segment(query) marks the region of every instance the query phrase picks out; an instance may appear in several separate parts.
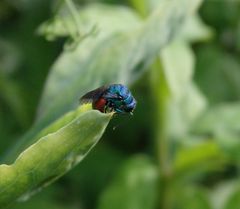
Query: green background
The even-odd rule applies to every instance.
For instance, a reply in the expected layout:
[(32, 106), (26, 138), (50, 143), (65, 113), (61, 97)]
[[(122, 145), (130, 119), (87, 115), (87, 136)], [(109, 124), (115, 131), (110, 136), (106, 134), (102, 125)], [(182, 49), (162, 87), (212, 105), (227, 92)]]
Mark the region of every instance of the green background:
[[(73, 11), (67, 1), (27, 0), (23, 1), (1, 0), (0, 5), (0, 163), (12, 164), (21, 152), (33, 143), (37, 144), (38, 161), (43, 167), (34, 173), (35, 179), (25, 190), (21, 187), (23, 180), (19, 176), (19, 183), (11, 182), (9, 193), (0, 188), (0, 202), (10, 204), (10, 209), (41, 209), (45, 208), (56, 209), (182, 209), (240, 209), (239, 163), (240, 159), (240, 35), (240, 2), (236, 0), (150, 0), (107, 0), (75, 1)], [(103, 134), (104, 130), (110, 119), (109, 115), (100, 114), (95, 111), (84, 114), (77, 109), (79, 99), (84, 93), (102, 85), (112, 83), (123, 83), (130, 88), (138, 103), (133, 116), (114, 116)], [(59, 150), (67, 150), (65, 142), (82, 137), (88, 142), (79, 145), (80, 152), (89, 154), (80, 164), (63, 176), (68, 169), (58, 170), (52, 173)], [(14, 202), (22, 195), (29, 196), (31, 191), (42, 187), (42, 180), (53, 175), (61, 178), (26, 201)], [(56, 144), (38, 147), (37, 141), (52, 132), (57, 133), (52, 136), (56, 140)], [(8, 180), (3, 165), (0, 169), (0, 185), (6, 185)], [(103, 133), (100, 142), (88, 153), (89, 149), (95, 144), (95, 137), (100, 138)], [(31, 169), (35, 161), (26, 153)], [(45, 159), (45, 149), (52, 153), (51, 157)], [(25, 165), (15, 171), (21, 173)], [(98, 128), (94, 125), (94, 121), (100, 124)], [(72, 110), (70, 116), (64, 114)], [(60, 117), (57, 123), (51, 124)], [(17, 196), (12, 195), (19, 190)], [(62, 132), (56, 132), (63, 127)]]

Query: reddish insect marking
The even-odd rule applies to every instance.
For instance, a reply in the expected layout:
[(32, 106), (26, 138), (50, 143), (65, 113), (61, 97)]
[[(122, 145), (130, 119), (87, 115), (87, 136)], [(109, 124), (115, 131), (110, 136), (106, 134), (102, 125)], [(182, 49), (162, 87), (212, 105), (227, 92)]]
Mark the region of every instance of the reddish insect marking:
[(105, 100), (107, 99), (102, 98), (98, 99), (95, 103), (94, 101), (93, 108), (98, 110), (102, 112), (104, 112), (104, 109), (107, 101)]

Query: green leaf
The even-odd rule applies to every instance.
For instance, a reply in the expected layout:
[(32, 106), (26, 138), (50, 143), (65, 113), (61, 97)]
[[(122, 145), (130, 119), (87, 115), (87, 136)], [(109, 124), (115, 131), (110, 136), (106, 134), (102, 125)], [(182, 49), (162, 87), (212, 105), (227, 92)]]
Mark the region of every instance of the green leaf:
[(181, 185), (179, 189), (179, 186), (176, 190), (176, 209), (212, 209), (211, 205), (210, 200), (208, 197), (208, 191), (202, 188), (195, 186), (194, 187), (192, 186)]
[[(186, 178), (187, 177), (198, 176), (210, 171), (215, 170), (219, 170), (224, 163), (226, 162), (226, 158), (223, 154), (221, 149), (218, 145), (217, 143), (209, 141), (210, 142), (202, 142), (198, 143), (186, 144), (178, 149), (178, 150), (175, 157), (174, 166), (175, 173), (177, 178), (182, 177)], [(189, 141), (193, 142), (195, 140), (195, 141), (200, 139), (194, 139), (193, 138)]]
[(191, 127), (193, 123), (200, 115), (204, 110), (206, 107), (206, 102), (205, 98), (194, 83), (190, 82), (188, 88), (185, 89), (185, 95), (180, 99), (182, 100), (176, 101), (173, 97), (170, 104), (169, 105), (169, 114), (168, 123), (170, 136), (176, 139), (181, 139), (187, 135), (191, 129)]
[(9, 165), (4, 164), (0, 166), (0, 208), (5, 208), (8, 204), (21, 197), (24, 199), (57, 179), (69, 170), (84, 158), (91, 149), (98, 141), (102, 135), (111, 117), (111, 114), (104, 114), (94, 110), (86, 111), (86, 106), (81, 106), (76, 110), (67, 114), (61, 118), (52, 125), (40, 133), (36, 137), (36, 142), (30, 146), (20, 154), (13, 164)]
[(214, 209), (235, 209), (239, 208), (240, 204), (238, 196), (239, 194), (239, 179), (237, 178), (238, 179), (233, 179), (221, 182), (217, 185), (212, 188), (209, 194), (209, 197), (211, 201), (211, 203)]
[(220, 102), (233, 101), (239, 101), (240, 97), (240, 70), (239, 72), (240, 66), (239, 61), (237, 56), (233, 56), (232, 54), (225, 50), (225, 51), (220, 47), (213, 44), (210, 44), (199, 47), (197, 51), (197, 55), (198, 59), (196, 63), (196, 68), (195, 79), (199, 87), (209, 100), (211, 104), (216, 104)]
[(48, 125), (63, 114), (76, 107), (80, 96), (97, 87), (110, 83), (121, 83), (130, 85), (143, 74), (146, 67), (159, 52), (169, 41), (173, 34), (181, 26), (181, 22), (188, 18), (199, 4), (199, 0), (165, 0), (160, 2), (155, 12), (138, 28), (134, 28), (126, 32), (122, 32), (117, 35), (113, 34), (107, 38), (103, 39), (96, 37), (91, 37), (84, 39), (78, 47), (72, 51), (64, 51), (53, 65), (45, 87), (38, 111), (38, 119), (33, 127), (27, 135), (19, 141), (19, 144), (3, 159), (8, 162), (15, 158), (26, 146), (31, 138), (44, 127)]
[[(198, 5), (198, 1), (181, 0), (181, 1), (174, 0), (161, 2), (156, 10), (150, 18), (138, 28), (117, 35), (113, 35), (104, 40), (100, 40), (96, 37), (90, 37), (81, 43), (77, 49), (73, 51), (64, 51), (52, 68), (43, 95), (39, 109), (39, 115), (38, 119), (42, 121), (48, 121), (53, 119), (75, 106), (79, 97), (88, 91), (107, 83), (121, 83), (129, 85), (133, 83), (139, 76), (143, 74), (145, 67), (154, 56), (156, 56), (160, 49), (168, 43), (172, 33), (180, 27), (179, 21), (184, 20), (191, 14), (194, 8)], [(62, 96), (64, 94), (64, 100)]]
[(145, 17), (149, 15), (152, 11), (158, 4), (159, 3), (158, 0), (144, 0), (140, 1), (136, 0), (129, 0), (129, 2), (138, 12), (142, 17)]
[(178, 37), (179, 38), (184, 40), (193, 42), (200, 41), (206, 41), (212, 38), (214, 34), (213, 29), (212, 29), (203, 22), (199, 16), (200, 15), (194, 14), (193, 16), (189, 17), (182, 28)]
[[(118, 33), (122, 31), (132, 30), (140, 25), (140, 19), (138, 15), (132, 10), (127, 7), (121, 6), (106, 5), (104, 4), (97, 3), (93, 4), (89, 4), (81, 9), (78, 10), (79, 18), (79, 29), (85, 34), (92, 30), (95, 26), (97, 34), (97, 39), (105, 37), (113, 33)], [(44, 35), (48, 40), (53, 40), (59, 37), (65, 37), (77, 34), (78, 30), (72, 18), (70, 13), (66, 7), (62, 7), (57, 13), (54, 18), (44, 23), (39, 27), (38, 32), (40, 35)]]
[[(144, 0), (140, 1), (134, 0), (128, 0), (129, 2), (138, 12), (140, 14), (144, 17), (145, 17), (150, 13), (159, 5), (159, 1), (157, 0)], [(197, 0), (193, 3), (195, 4), (193, 8), (190, 9), (194, 9), (196, 10), (201, 4), (202, 0)], [(165, 0), (161, 0), (163, 1)], [(191, 6), (190, 4), (189, 6)]]
[(168, 131), (171, 136), (175, 138), (180, 138), (184, 136), (188, 131), (192, 123), (199, 115), (204, 110), (206, 105), (206, 101), (204, 97), (193, 82), (192, 77), (194, 69), (194, 55), (192, 50), (189, 45), (186, 41), (180, 40), (175, 40), (166, 47), (161, 51), (160, 56), (165, 81), (170, 94), (168, 104), (168, 116), (167, 120), (168, 126)]
[(100, 199), (99, 205), (98, 209), (154, 209), (156, 205), (157, 184), (158, 184), (157, 178), (158, 176), (157, 169), (146, 156), (136, 156), (124, 164), (120, 171), (111, 184), (107, 188), (104, 192)]
[[(233, 193), (229, 195), (228, 199), (225, 204), (223, 208), (224, 209), (239, 209), (240, 207), (240, 190), (239, 183), (237, 182), (234, 182), (235, 184), (234, 183), (235, 188), (233, 192), (231, 192)], [(236, 187), (236, 183), (237, 183), (237, 185)]]
[(187, 43), (183, 41), (178, 41), (176, 40), (171, 43), (161, 51), (160, 56), (162, 62), (164, 74), (172, 97), (174, 97), (174, 99), (179, 100), (185, 94), (186, 90), (187, 89), (192, 78), (194, 67), (194, 55), (188, 43)]
[(240, 150), (239, 134), (240, 128), (239, 120), (240, 118), (240, 105), (239, 101), (234, 103), (227, 103), (215, 106), (207, 110), (193, 125), (192, 129), (194, 133), (204, 135), (209, 135), (216, 139), (216, 141), (226, 152), (230, 156), (233, 158), (231, 159), (240, 160), (239, 150)]
[(214, 106), (207, 110), (199, 119), (195, 124), (193, 129), (198, 133), (205, 133), (212, 134), (216, 136), (221, 135), (221, 133), (226, 132), (231, 133), (235, 133), (239, 132), (240, 128), (240, 124), (238, 123), (240, 116), (240, 103), (238, 102), (233, 102), (231, 103), (227, 103)]

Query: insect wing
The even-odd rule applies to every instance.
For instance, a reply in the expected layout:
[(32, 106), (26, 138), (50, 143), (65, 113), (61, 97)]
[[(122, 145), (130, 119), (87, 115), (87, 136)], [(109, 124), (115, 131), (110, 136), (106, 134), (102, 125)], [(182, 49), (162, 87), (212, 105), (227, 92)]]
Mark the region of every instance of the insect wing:
[(80, 98), (80, 104), (86, 103), (93, 102), (99, 99), (105, 91), (107, 88), (107, 86), (102, 86), (87, 93)]

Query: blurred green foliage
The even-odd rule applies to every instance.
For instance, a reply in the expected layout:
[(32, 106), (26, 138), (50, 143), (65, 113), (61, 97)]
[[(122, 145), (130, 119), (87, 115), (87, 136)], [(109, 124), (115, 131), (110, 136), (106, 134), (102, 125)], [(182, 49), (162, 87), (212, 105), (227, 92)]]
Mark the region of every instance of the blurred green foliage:
[[(240, 115), (240, 2), (224, 0), (215, 1), (185, 0), (142, 0), (107, 0), (75, 1), (74, 12), (66, 4), (72, 1), (48, 0), (23, 1), (4, 0), (0, 2), (0, 158), (1, 163), (12, 163), (29, 145), (41, 143), (37, 140), (51, 131), (57, 131), (71, 119), (63, 114), (78, 107), (78, 98), (86, 92), (107, 83), (122, 83), (129, 86), (139, 103), (133, 117), (114, 116), (101, 141), (78, 166), (60, 179), (26, 201), (12, 205), (12, 209), (31, 208), (88, 209), (92, 208), (113, 209), (240, 209), (239, 199), (240, 127), (239, 123)], [(42, 169), (50, 175), (51, 169), (44, 170), (52, 162), (50, 157), (48, 163)], [(0, 170), (0, 183), (6, 174)], [(34, 185), (33, 189), (40, 189), (42, 185)], [(61, 150), (60, 145), (54, 149)], [(56, 123), (52, 122), (61, 117)]]

